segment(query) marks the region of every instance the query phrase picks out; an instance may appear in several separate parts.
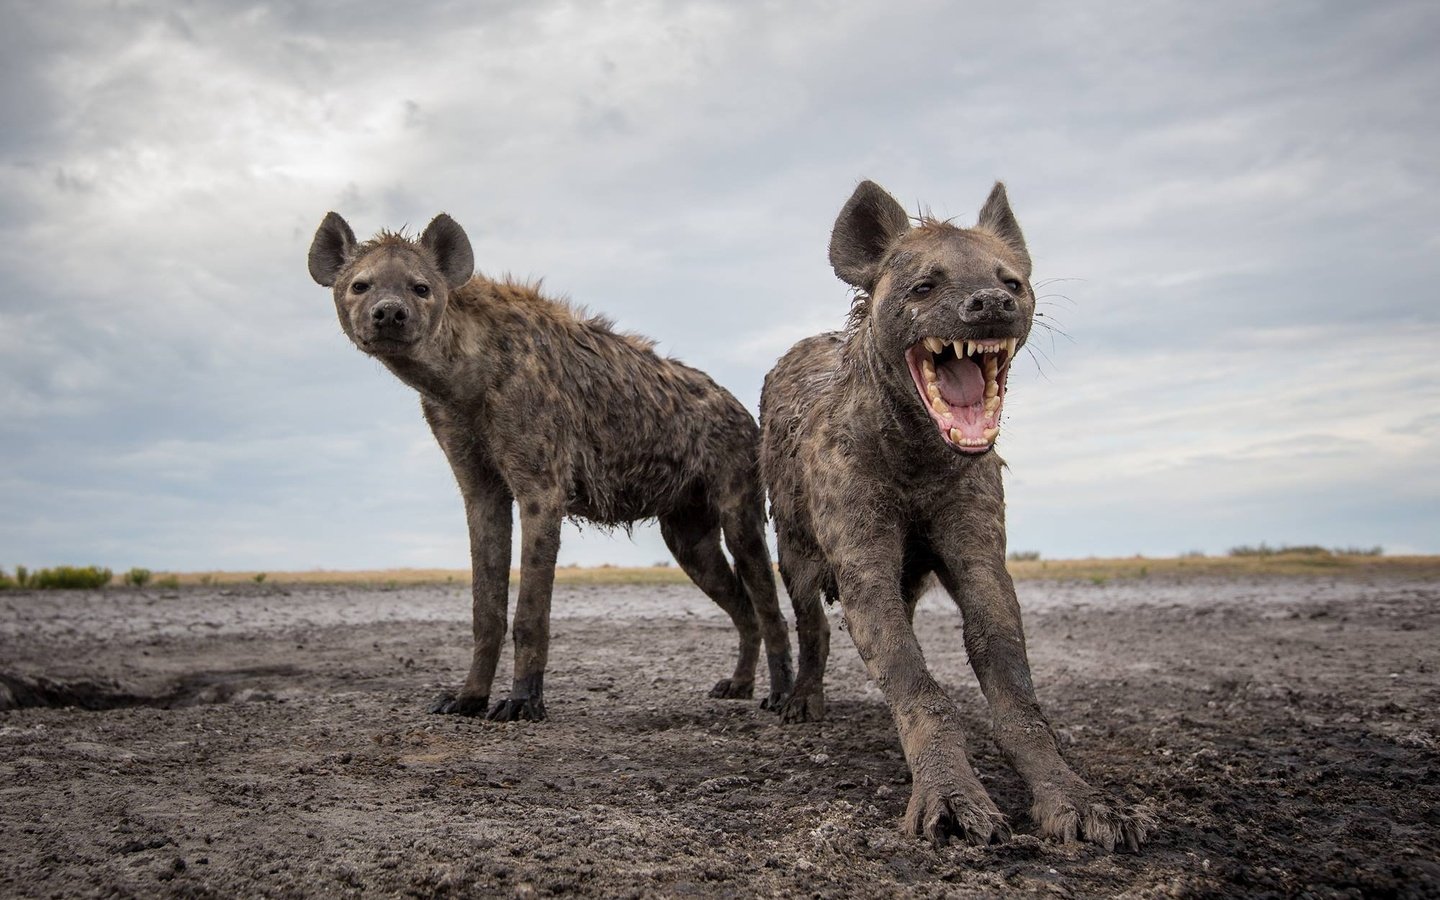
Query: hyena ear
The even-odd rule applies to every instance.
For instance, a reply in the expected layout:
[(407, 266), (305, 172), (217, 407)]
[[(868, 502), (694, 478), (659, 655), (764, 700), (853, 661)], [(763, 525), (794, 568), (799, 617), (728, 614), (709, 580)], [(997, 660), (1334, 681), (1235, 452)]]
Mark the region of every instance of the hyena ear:
[(429, 223), (420, 238), (421, 245), (430, 251), (449, 287), (453, 289), (465, 284), (473, 275), (474, 261), (472, 247), (467, 235), (458, 223), (445, 213), (440, 213)]
[(1018, 262), (1024, 270), (1023, 275), (1028, 279), (1031, 273), (1031, 261), (1021, 229), (1010, 207), (1006, 190), (1002, 182), (997, 181), (979, 215), (976, 228), (990, 234), (1004, 242), (1016, 256)]
[(860, 184), (840, 212), (833, 229), (829, 246), (829, 259), (836, 274), (842, 281), (867, 292), (872, 291), (879, 272), (879, 264), (894, 239), (909, 229), (909, 218), (899, 203), (877, 184), (867, 180)]
[(356, 246), (354, 234), (347, 222), (334, 211), (328, 212), (315, 234), (308, 255), (308, 269), (313, 279), (319, 284), (327, 287), (333, 285), (339, 272), (350, 259)]

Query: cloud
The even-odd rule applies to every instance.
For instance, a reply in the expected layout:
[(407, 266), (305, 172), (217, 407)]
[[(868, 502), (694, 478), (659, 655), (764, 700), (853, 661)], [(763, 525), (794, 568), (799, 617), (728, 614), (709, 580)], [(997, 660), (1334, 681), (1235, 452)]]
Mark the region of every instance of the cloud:
[[(358, 1), (336, 5), (43, 4), (15, 11), (0, 42), (0, 437), (9, 506), (0, 541), (22, 563), (82, 561), (191, 568), (465, 564), (463, 524), (453, 480), (420, 419), (413, 394), (346, 344), (326, 294), (307, 280), (302, 258), (320, 216), (333, 207), (362, 231), (422, 223), (446, 209), (468, 228), (484, 272), (532, 275), (710, 372), (754, 410), (765, 369), (795, 339), (842, 323), (849, 297), (824, 260), (829, 224), (857, 179), (875, 177), (908, 205), (970, 221), (994, 178), (1006, 179), (1043, 279), (1056, 278), (1042, 312), (1069, 337), (1035, 345), (1038, 371), (1017, 377), (1003, 442), (1011, 465), (1012, 542), (1050, 553), (1172, 551), (1264, 539), (1374, 543), (1437, 550), (1435, 345), (1440, 139), (1428, 113), (1440, 99), (1439, 16), (1428, 3), (1294, 5), (1152, 3), (1124, 11), (1025, 3), (961, 13), (942, 3), (390, 4)], [(562, 560), (650, 562), (666, 555), (652, 528), (635, 542), (567, 532)]]

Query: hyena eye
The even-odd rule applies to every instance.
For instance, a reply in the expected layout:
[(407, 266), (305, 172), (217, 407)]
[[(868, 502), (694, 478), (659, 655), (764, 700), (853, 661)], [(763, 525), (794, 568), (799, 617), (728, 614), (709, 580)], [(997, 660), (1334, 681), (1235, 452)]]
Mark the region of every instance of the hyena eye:
[(1003, 279), (1003, 283), (1010, 291), (1018, 293), (1021, 288), (1021, 284), (1019, 280), (1012, 278)]
[(924, 295), (929, 293), (934, 289), (934, 284), (928, 281), (923, 281), (912, 287), (912, 293), (919, 295)]
[(412, 289), (417, 296), (424, 297), (429, 295), (430, 291), (430, 287), (425, 284), (415, 284)]
[(362, 294), (369, 290), (370, 284), (363, 281), (356, 281), (352, 283), (350, 288), (353, 293)]

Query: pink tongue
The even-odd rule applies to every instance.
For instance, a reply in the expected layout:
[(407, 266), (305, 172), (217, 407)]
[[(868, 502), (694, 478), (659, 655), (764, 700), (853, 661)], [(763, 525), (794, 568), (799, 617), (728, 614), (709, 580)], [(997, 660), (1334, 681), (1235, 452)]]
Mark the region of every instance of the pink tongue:
[(937, 369), (937, 379), (943, 399), (953, 407), (962, 407), (982, 404), (984, 392), (984, 380), (979, 367), (976, 363), (968, 359), (955, 358), (948, 361)]

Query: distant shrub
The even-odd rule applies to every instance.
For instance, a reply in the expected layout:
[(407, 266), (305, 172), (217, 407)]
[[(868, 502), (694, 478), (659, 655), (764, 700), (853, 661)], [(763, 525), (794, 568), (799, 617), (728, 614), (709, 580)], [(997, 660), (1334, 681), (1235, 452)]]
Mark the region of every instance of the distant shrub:
[(12, 589), (18, 587), (17, 582), (2, 569), (0, 569), (0, 590)]
[(148, 584), (152, 578), (152, 573), (150, 569), (139, 567), (132, 567), (123, 577), (124, 584), (137, 588), (141, 588)]
[(1041, 555), (1040, 551), (1028, 550), (1030, 551), (1011, 551), (1007, 557), (1012, 561), (1037, 561), (1041, 559)]
[(1383, 547), (1378, 545), (1371, 547), (1338, 547), (1333, 549), (1334, 555), (1343, 556), (1378, 557), (1383, 555)]
[(1206, 557), (1206, 553), (1201, 550), (1190, 550), (1179, 555), (1183, 559), (1200, 559)]
[(160, 589), (171, 590), (180, 588), (180, 581), (177, 575), (172, 574), (165, 575), (155, 579), (155, 586)]
[(108, 568), (92, 566), (83, 567), (71, 566), (63, 566), (41, 569), (33, 575), (33, 586), (40, 589), (97, 589), (105, 587), (113, 578), (113, 572)]
[(1263, 542), (1257, 546), (1244, 545), (1233, 547), (1228, 551), (1228, 555), (1235, 557), (1264, 557), (1284, 555), (1330, 556), (1332, 551), (1319, 545), (1283, 545), (1276, 547), (1272, 547)]
[(215, 575), (207, 573), (200, 576), (199, 581), (200, 584), (207, 587), (212, 585), (215, 581)]
[(657, 560), (653, 565), (654, 568), (668, 568), (672, 565), (672, 561), (668, 559)]
[(266, 579), (268, 573), (262, 572), (255, 574), (252, 579), (255, 583), (259, 584), (263, 583)]
[(17, 587), (24, 588), (31, 586), (31, 579), (30, 574), (26, 566), (20, 565), (16, 565), (14, 580)]

